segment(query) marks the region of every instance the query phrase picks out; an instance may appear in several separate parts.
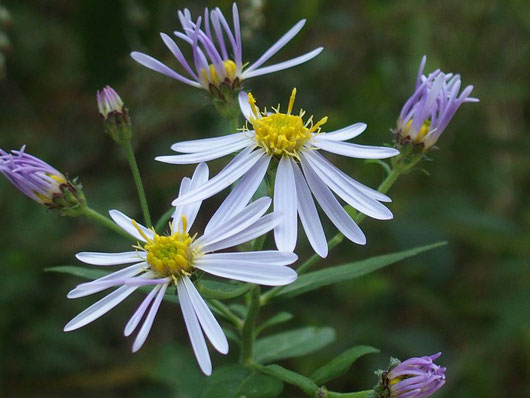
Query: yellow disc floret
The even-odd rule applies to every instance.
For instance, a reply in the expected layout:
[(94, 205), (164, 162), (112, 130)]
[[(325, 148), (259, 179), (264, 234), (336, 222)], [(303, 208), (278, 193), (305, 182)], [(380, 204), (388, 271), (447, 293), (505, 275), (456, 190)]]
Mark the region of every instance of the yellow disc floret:
[(221, 81), (217, 72), (216, 67), (212, 64), (209, 65), (208, 70), (204, 69), (202, 71), (202, 77), (205, 81), (218, 87), (225, 81), (228, 81), (228, 83), (232, 83), (236, 78), (237, 67), (234, 61), (230, 60), (225, 60), (227, 61), (223, 61), (224, 70), (225, 74), (225, 78)]
[(279, 157), (286, 155), (297, 157), (300, 150), (311, 138), (313, 133), (320, 131), (320, 126), (327, 122), (327, 117), (322, 118), (319, 122), (313, 124), (311, 116), (305, 124), (303, 119), (304, 113), (302, 109), (298, 115), (291, 114), (293, 108), (296, 95), (296, 88), (292, 90), (289, 102), (287, 113), (281, 113), (279, 107), (275, 109), (275, 113), (265, 116), (261, 114), (259, 108), (255, 105), (256, 101), (250, 92), (248, 96), (248, 100), (252, 110), (251, 121), (255, 134), (256, 143), (266, 151), (269, 155)]
[(193, 262), (195, 255), (190, 246), (194, 239), (186, 232), (186, 218), (182, 215), (182, 222), (184, 226), (183, 231), (175, 231), (171, 236), (161, 236), (155, 233), (153, 238), (148, 238), (135, 221), (133, 219), (133, 224), (147, 242), (143, 247), (139, 246), (134, 246), (147, 252), (147, 262), (151, 269), (158, 274), (164, 277), (170, 277), (177, 279), (184, 275), (189, 276), (193, 269)]
[[(422, 143), (425, 137), (428, 133), (430, 130), (431, 121), (428, 118), (421, 126), (418, 132), (416, 137), (412, 140), (415, 144), (419, 144)], [(410, 136), (410, 128), (413, 120), (411, 119), (407, 124), (401, 134), (405, 137)]]

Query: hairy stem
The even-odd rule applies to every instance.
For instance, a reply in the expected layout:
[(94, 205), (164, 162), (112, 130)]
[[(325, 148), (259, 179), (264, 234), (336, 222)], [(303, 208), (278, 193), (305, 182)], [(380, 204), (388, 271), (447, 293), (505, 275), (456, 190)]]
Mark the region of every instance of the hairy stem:
[(130, 166), (137, 190), (142, 210), (145, 223), (147, 227), (151, 227), (152, 225), (150, 214), (144, 189), (139, 170), (134, 154), (130, 140), (128, 140), (122, 145), (125, 151), (128, 162)]

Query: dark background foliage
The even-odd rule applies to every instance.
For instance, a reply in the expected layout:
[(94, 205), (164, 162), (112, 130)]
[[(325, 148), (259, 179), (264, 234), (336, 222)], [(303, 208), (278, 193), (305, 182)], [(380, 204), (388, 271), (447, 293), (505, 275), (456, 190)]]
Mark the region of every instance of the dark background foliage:
[[(261, 104), (285, 103), (292, 87), (298, 87), (297, 105), (320, 117), (329, 115), (328, 130), (364, 120), (369, 128), (357, 141), (377, 145), (388, 142), (402, 103), (411, 93), (421, 55), (428, 54), (427, 72), (437, 68), (462, 73), (463, 84), (474, 84), (479, 104), (464, 104), (439, 142), (440, 150), (431, 152), (433, 162), (424, 164), (431, 176), (416, 172), (402, 178), (390, 192), (395, 219), (387, 222), (365, 221), (368, 244), (363, 247), (344, 242), (320, 267), (446, 239), (450, 245), (357, 280), (326, 288), (265, 309), (265, 316), (281, 309), (295, 313), (292, 325), (332, 325), (338, 340), (324, 351), (300, 359), (285, 361), (283, 365), (305, 374), (354, 344), (370, 344), (383, 352), (360, 360), (349, 373), (329, 385), (335, 391), (349, 391), (370, 388), (375, 382), (374, 369), (386, 366), (389, 355), (402, 358), (444, 352), (439, 362), (447, 367), (447, 383), (438, 397), (529, 397), (529, 350), (530, 166), (529, 157), (530, 7), (528, 1), (350, 1), (299, 0), (287, 1), (240, 1), (244, 33), (244, 59), (251, 62), (300, 18), (309, 19), (305, 29), (274, 60), (283, 60), (323, 44), (325, 52), (309, 63), (288, 71), (251, 80), (248, 84)], [(178, 140), (223, 134), (226, 129), (203, 93), (136, 65), (128, 55), (131, 50), (144, 51), (175, 65), (157, 33), (178, 28), (177, 9), (189, 6), (196, 15), (204, 4), (192, 1), (106, 0), (3, 0), (12, 17), (1, 24), (0, 147), (6, 150), (22, 146), (71, 176), (80, 176), (91, 206), (103, 212), (114, 207), (139, 217), (137, 199), (124, 156), (103, 131), (95, 102), (95, 91), (109, 83), (119, 92), (129, 108), (135, 128), (134, 144), (155, 219), (164, 213), (176, 193), (180, 179), (194, 170), (191, 166), (178, 167), (154, 162), (154, 155), (169, 154), (169, 145)], [(19, 194), (3, 178), (0, 182), (1, 241), (0, 258), (0, 391), (9, 396), (68, 396), (73, 395), (194, 397), (203, 385), (188, 343), (179, 309), (165, 302), (146, 345), (137, 355), (130, 354), (131, 341), (123, 338), (122, 329), (139, 298), (132, 298), (99, 321), (74, 333), (62, 333), (64, 324), (94, 299), (67, 300), (65, 295), (80, 279), (43, 272), (45, 267), (76, 263), (73, 253), (84, 250), (125, 250), (128, 243), (86, 220), (57, 217)], [(342, 169), (371, 186), (377, 185), (384, 172), (376, 165), (335, 157)], [(219, 195), (205, 203), (202, 223), (223, 199)], [(304, 259), (310, 252), (304, 237), (297, 249)], [(212, 355), (215, 367), (227, 361), (223, 356)], [(297, 390), (286, 388), (283, 396), (300, 396)], [(230, 1), (215, 2), (228, 12)], [(214, 170), (219, 170), (224, 161), (211, 163)]]

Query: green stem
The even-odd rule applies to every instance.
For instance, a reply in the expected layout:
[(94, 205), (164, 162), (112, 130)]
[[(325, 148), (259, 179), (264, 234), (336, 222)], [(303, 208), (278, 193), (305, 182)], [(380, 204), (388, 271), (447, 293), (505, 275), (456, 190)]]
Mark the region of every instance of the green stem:
[(145, 223), (147, 227), (151, 227), (152, 225), (151, 219), (149, 211), (146, 197), (143, 185), (137, 163), (134, 154), (130, 140), (128, 140), (122, 145), (125, 151), (127, 159), (129, 163), (137, 189)]
[(260, 287), (256, 284), (250, 292), (250, 302), (245, 320), (244, 321), (242, 329), (242, 341), (240, 362), (245, 365), (250, 365), (252, 362), (252, 358), (254, 338), (255, 335), (254, 330), (256, 321), (260, 308)]
[(98, 212), (87, 206), (84, 206), (79, 209), (79, 214), (87, 217), (95, 221), (116, 232), (130, 240), (136, 241), (132, 236), (127, 233), (116, 224), (112, 220)]
[(243, 327), (243, 320), (238, 317), (224, 304), (220, 301), (215, 299), (210, 299), (209, 302), (211, 306), (215, 308), (239, 330)]
[(355, 392), (347, 393), (341, 393), (329, 391), (327, 391), (327, 398), (370, 398), (375, 397), (375, 395), (374, 390), (366, 390), (364, 391)]

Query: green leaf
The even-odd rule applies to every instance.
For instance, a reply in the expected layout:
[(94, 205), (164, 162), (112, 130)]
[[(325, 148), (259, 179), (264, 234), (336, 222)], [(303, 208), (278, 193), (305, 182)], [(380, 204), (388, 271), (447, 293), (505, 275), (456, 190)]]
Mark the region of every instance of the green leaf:
[(89, 267), (76, 266), (70, 265), (64, 266), (58, 266), (45, 268), (45, 272), (52, 272), (63, 273), (72, 275), (86, 279), (93, 280), (104, 276), (109, 274), (110, 272), (105, 270), (93, 267), (89, 268)]
[(442, 246), (447, 244), (447, 242), (439, 242), (433, 244), (422, 246), (407, 250), (390, 254), (372, 257), (367, 259), (346, 264), (327, 268), (302, 275), (294, 282), (282, 288), (273, 299), (282, 298), (290, 298), (331, 284), (353, 279), (367, 274), (399, 261)]
[(295, 385), (298, 387), (310, 396), (314, 396), (318, 392), (319, 388), (312, 380), (304, 376), (292, 371), (282, 367), (278, 365), (271, 365), (262, 367), (258, 370), (268, 375), (272, 376), (287, 383)]
[(255, 336), (259, 335), (262, 331), (269, 327), (282, 323), (286, 322), (292, 319), (293, 317), (294, 316), (290, 313), (286, 312), (281, 312), (277, 314), (276, 314), (267, 320), (263, 323), (256, 329)]
[(205, 388), (200, 398), (274, 398), (279, 396), (283, 389), (283, 383), (277, 379), (246, 368), (239, 365), (228, 365), (216, 369), (211, 376), (207, 379)]
[(359, 358), (367, 354), (380, 352), (379, 350), (373, 347), (361, 345), (350, 348), (325, 365), (315, 371), (311, 378), (316, 384), (321, 385), (346, 373), (353, 363)]
[(335, 331), (329, 327), (305, 327), (269, 336), (257, 340), (254, 347), (254, 357), (257, 362), (264, 363), (287, 358), (303, 356), (316, 351), (324, 347), (335, 340)]
[(196, 283), (197, 288), (201, 295), (203, 297), (207, 299), (231, 299), (239, 297), (244, 294), (250, 289), (251, 285), (249, 284), (233, 283), (229, 283), (202, 279)]

